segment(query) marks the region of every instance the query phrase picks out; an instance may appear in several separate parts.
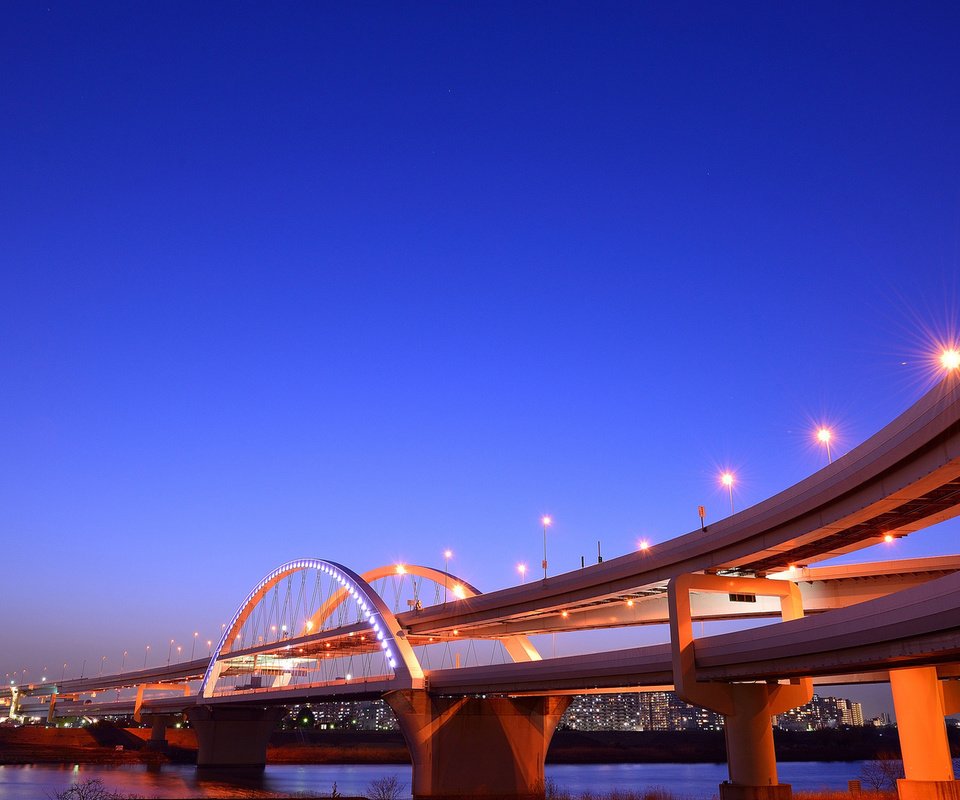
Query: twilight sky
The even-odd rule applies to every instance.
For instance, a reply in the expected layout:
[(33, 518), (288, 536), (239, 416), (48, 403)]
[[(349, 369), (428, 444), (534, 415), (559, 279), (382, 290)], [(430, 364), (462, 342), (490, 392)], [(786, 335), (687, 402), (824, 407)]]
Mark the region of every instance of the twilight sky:
[[(328, 558), (362, 570), (396, 560), (440, 566), (444, 547), (454, 551), (451, 569), (484, 590), (515, 583), (517, 562), (539, 566), (540, 514), (551, 512), (550, 570), (572, 569), (602, 541), (606, 558), (696, 528), (698, 503), (715, 519), (729, 509), (717, 472), (734, 467), (738, 508), (760, 501), (820, 468), (826, 456), (811, 438), (820, 420), (836, 427), (835, 453), (846, 452), (909, 406), (934, 379), (928, 356), (960, 329), (960, 6), (949, 3), (885, 4), (539, 3), (239, 3), (85, 4), (5, 4), (0, 14), (0, 530), (4, 554), (0, 672), (79, 674), (82, 662), (118, 666), (123, 649), (162, 662), (167, 641), (214, 638), (252, 585), (275, 565), (302, 555)], [(950, 523), (850, 560), (954, 553), (960, 524)], [(662, 640), (664, 632), (631, 633), (610, 645)], [(870, 694), (868, 714), (884, 704)]]

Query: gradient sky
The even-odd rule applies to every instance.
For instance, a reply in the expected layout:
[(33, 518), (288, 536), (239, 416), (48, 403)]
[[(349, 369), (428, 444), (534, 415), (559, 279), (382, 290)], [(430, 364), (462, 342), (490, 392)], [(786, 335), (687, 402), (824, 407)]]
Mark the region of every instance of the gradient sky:
[[(515, 583), (517, 561), (540, 564), (540, 514), (551, 512), (550, 570), (572, 569), (602, 541), (606, 558), (694, 529), (698, 503), (712, 520), (728, 512), (718, 470), (736, 468), (738, 508), (760, 501), (819, 469), (826, 459), (811, 437), (818, 421), (836, 426), (838, 454), (853, 447), (909, 406), (933, 380), (929, 354), (960, 329), (960, 7), (956, 4), (468, 3), (136, 3), (54, 3), (0, 8), (0, 526), (2, 544), (0, 671), (75, 675), (105, 655), (115, 670), (125, 649), (161, 662), (169, 639), (211, 638), (260, 576), (290, 558), (316, 555), (362, 570), (396, 560), (439, 566), (446, 546), (454, 551), (451, 569), (484, 590)], [(949, 523), (850, 560), (956, 553), (959, 525)], [(611, 645), (662, 639), (663, 633), (628, 633)]]

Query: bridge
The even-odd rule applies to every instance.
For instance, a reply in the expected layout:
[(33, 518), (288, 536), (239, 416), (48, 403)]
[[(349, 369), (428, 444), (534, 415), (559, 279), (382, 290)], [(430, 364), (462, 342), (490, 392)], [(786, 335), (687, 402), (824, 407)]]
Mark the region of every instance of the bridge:
[[(689, 702), (724, 716), (730, 782), (720, 785), (721, 800), (790, 798), (790, 787), (778, 783), (770, 717), (809, 701), (814, 680), (890, 680), (898, 723), (906, 777), (897, 784), (900, 798), (959, 798), (943, 716), (960, 711), (960, 559), (954, 556), (843, 567), (810, 565), (917, 532), (960, 513), (960, 377), (955, 369), (907, 411), (861, 445), (795, 486), (718, 523), (598, 565), (485, 594), (445, 571), (396, 564), (360, 573), (333, 561), (307, 557), (278, 566), (257, 583), (239, 605), (210, 658), (156, 669), (6, 689), (0, 697), (13, 716), (41, 706), (47, 715), (131, 713), (152, 720), (158, 740), (172, 715), (185, 714), (198, 735), (198, 766), (264, 764), (267, 739), (283, 705), (334, 699), (383, 697), (394, 711), (411, 754), (415, 798), (478, 796), (522, 798), (542, 796), (544, 756), (571, 693), (668, 687)], [(543, 658), (528, 637), (558, 631), (620, 629), (669, 623), (669, 643), (557, 658)], [(695, 620), (774, 618), (762, 627), (694, 639)], [(490, 661), (464, 666), (456, 654), (465, 649)]]

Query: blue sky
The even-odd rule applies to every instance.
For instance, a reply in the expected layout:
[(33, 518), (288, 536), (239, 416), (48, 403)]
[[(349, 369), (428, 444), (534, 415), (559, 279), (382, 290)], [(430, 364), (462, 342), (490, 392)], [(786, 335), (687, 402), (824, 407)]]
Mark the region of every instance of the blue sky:
[[(517, 562), (539, 563), (539, 515), (551, 512), (550, 567), (570, 570), (602, 540), (607, 557), (694, 529), (698, 503), (720, 517), (728, 502), (716, 482), (721, 466), (736, 468), (738, 508), (760, 501), (824, 465), (811, 433), (821, 419), (837, 427), (836, 451), (844, 453), (910, 405), (931, 382), (928, 354), (957, 333), (960, 202), (959, 9), (953, 4), (637, 4), (98, 4), (7, 5), (0, 13), (0, 376), (0, 523), (7, 563), (0, 591), (5, 630), (0, 672), (79, 664), (216, 632), (260, 575), (289, 558), (317, 555), (363, 569), (399, 559), (437, 566), (447, 546), (456, 554), (450, 567), (484, 590), (515, 582)], [(950, 524), (896, 544), (899, 556), (952, 553), (958, 528)]]

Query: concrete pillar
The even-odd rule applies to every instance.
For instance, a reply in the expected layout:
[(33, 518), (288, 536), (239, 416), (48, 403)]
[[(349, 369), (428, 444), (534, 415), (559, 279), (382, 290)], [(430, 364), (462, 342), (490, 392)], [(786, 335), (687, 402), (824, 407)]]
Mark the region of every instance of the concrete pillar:
[(8, 715), (8, 719), (16, 719), (19, 713), (19, 707), (20, 695), (19, 688), (14, 685), (11, 689), (11, 697)]
[(158, 715), (149, 717), (151, 724), (151, 734), (149, 739), (145, 744), (146, 749), (157, 751), (166, 751), (168, 748), (168, 743), (166, 739), (166, 730), (173, 718), (169, 715)]
[(187, 716), (196, 735), (198, 748), (197, 767), (241, 767), (262, 769), (265, 765), (267, 748), (270, 736), (283, 716), (284, 710), (278, 707), (262, 708), (218, 706), (197, 706), (187, 709)]
[(960, 800), (960, 786), (954, 779), (953, 767), (944, 719), (944, 696), (935, 667), (919, 667), (893, 670), (889, 672), (904, 768), (905, 778), (897, 781), (898, 796), (902, 800)]
[(692, 619), (689, 594), (691, 590), (781, 597), (781, 617), (787, 621), (804, 615), (797, 585), (787, 581), (695, 574), (678, 576), (670, 581), (668, 586), (674, 682), (677, 695), (688, 702), (721, 713), (725, 720), (725, 734), (730, 780), (719, 786), (721, 800), (789, 800), (793, 792), (789, 785), (778, 783), (771, 717), (808, 702), (812, 695), (812, 681), (808, 678), (798, 679), (786, 684), (774, 683), (702, 683), (697, 681)]
[(493, 797), (512, 800), (542, 798), (544, 790), (544, 760), (557, 723), (571, 701), (571, 697), (435, 697), (420, 689), (392, 691), (384, 698), (395, 713), (413, 762), (412, 797), (439, 800), (444, 798)]

